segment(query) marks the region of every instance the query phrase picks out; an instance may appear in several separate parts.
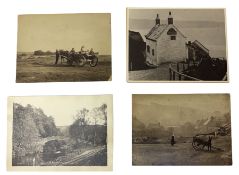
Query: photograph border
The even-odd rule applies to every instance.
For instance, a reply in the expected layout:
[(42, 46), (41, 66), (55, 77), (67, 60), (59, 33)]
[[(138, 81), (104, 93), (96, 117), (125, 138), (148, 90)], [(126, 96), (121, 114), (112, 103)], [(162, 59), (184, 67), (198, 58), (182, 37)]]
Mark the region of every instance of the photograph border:
[[(62, 95), (56, 96), (57, 95), (51, 96), (10, 96), (8, 97), (7, 106), (7, 163), (7, 171), (60, 171), (112, 171), (113, 169), (113, 95), (106, 94), (104, 95), (75, 95), (77, 96), (70, 95), (66, 95), (66, 96)], [(80, 97), (82, 96), (87, 97), (104, 98), (104, 99), (107, 104), (107, 166), (12, 166), (12, 138), (13, 116), (13, 107), (14, 99), (15, 97), (19, 98), (24, 97), (55, 97)]]
[[(227, 15), (226, 8), (191, 8), (183, 7), (177, 8), (163, 7), (127, 7), (126, 10), (126, 79), (127, 83), (229, 83), (230, 81), (229, 67), (228, 50), (228, 46), (227, 27)], [(225, 47), (226, 51), (227, 65), (227, 80), (225, 81), (178, 81), (172, 80), (174, 81), (166, 80), (151, 80), (153, 81), (147, 80), (130, 80), (129, 77), (129, 47), (128, 49), (129, 43), (129, 10), (134, 10), (134, 9), (138, 10), (142, 9), (147, 10), (155, 9), (162, 10), (168, 10), (172, 9), (179, 10), (183, 10), (187, 9), (194, 10), (220, 10), (220, 9), (224, 11), (225, 35), (226, 46)]]
[(184, 164), (180, 165), (169, 165), (171, 164), (165, 165), (134, 165), (133, 162), (133, 142), (131, 141), (131, 149), (132, 153), (131, 158), (131, 166), (136, 167), (145, 167), (160, 166), (158, 167), (167, 166), (185, 166), (183, 167), (192, 166), (200, 166), (198, 167), (207, 166), (216, 166), (216, 167), (220, 166), (224, 166), (229, 167), (233, 166), (234, 161), (233, 160), (233, 135), (232, 118), (233, 120), (232, 113), (232, 102), (231, 93), (226, 92), (224, 93), (167, 93), (163, 94), (157, 93), (146, 93), (138, 94), (140, 93), (131, 94), (131, 106), (132, 110), (131, 115), (131, 134), (131, 140), (133, 139), (133, 96), (138, 95), (226, 95), (229, 97), (229, 101), (228, 101), (230, 117), (231, 129), (231, 154), (231, 164), (229, 165), (188, 165)]

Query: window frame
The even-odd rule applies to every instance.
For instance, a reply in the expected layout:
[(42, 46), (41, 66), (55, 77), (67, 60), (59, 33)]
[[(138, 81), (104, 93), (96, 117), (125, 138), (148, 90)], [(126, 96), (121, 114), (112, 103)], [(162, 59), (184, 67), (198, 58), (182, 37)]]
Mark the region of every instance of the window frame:
[(170, 35), (170, 40), (174, 41), (175, 39), (176, 41), (176, 35)]

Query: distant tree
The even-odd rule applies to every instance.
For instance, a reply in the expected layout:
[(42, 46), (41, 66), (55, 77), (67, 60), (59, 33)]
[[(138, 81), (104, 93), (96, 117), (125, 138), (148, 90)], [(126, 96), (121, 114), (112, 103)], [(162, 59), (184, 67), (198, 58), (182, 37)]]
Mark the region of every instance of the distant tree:
[(34, 50), (34, 55), (39, 56), (45, 55), (43, 54), (45, 53), (41, 50), (36, 50), (35, 52)]
[(231, 122), (230, 113), (228, 112), (229, 113), (225, 113), (224, 116), (226, 123), (230, 123)]
[(107, 106), (108, 105), (104, 104), (100, 107), (100, 109), (102, 112), (103, 113), (105, 122), (104, 125), (107, 125)]
[(48, 50), (48, 51), (45, 52), (45, 55), (50, 55), (54, 54), (54, 53)]
[(85, 139), (85, 126), (87, 125), (88, 121), (86, 120), (86, 116), (89, 111), (88, 109), (84, 108), (80, 110), (79, 110), (74, 117), (74, 123), (70, 126), (69, 131), (70, 136), (75, 139), (76, 143), (78, 143), (78, 139), (80, 138), (81, 139)]
[(55, 53), (50, 51), (49, 50), (45, 52), (41, 50), (36, 50), (35, 52), (34, 50), (34, 55), (39, 56), (47, 55), (51, 55)]
[(96, 126), (98, 122), (98, 121), (103, 114), (104, 124), (104, 126), (107, 126), (107, 105), (105, 104), (103, 104), (99, 107), (97, 107), (93, 109), (93, 114), (94, 112), (93, 116), (94, 120), (94, 146), (96, 143), (97, 134), (96, 130)]
[(80, 146), (82, 144), (81, 141), (83, 140), (94, 145), (97, 145), (102, 144), (100, 145), (106, 144), (107, 136), (107, 104), (103, 104), (99, 107), (93, 108), (93, 109), (89, 111), (88, 109), (84, 108), (80, 110), (73, 116), (74, 120), (73, 124), (69, 126), (69, 134), (71, 138), (75, 140), (76, 146)]
[(107, 123), (107, 105), (105, 104), (103, 104), (99, 107), (97, 107), (93, 109), (93, 116), (95, 123), (94, 122), (95, 126), (97, 124), (97, 120), (101, 119), (99, 118), (103, 116), (104, 124), (106, 127)]

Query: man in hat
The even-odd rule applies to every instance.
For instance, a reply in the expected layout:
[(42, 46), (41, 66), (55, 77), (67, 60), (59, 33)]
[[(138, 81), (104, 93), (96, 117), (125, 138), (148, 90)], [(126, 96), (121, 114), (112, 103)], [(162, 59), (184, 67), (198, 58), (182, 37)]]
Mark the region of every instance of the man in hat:
[(55, 64), (57, 64), (60, 56), (60, 54), (57, 48), (56, 50), (56, 54), (55, 52), (56, 56), (56, 59)]

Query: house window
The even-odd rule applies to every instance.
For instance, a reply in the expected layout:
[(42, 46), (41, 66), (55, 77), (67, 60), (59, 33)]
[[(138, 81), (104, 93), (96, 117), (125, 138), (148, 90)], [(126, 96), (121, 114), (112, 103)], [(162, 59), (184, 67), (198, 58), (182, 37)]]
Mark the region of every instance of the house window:
[(171, 41), (172, 40), (176, 40), (176, 36), (170, 36)]
[(176, 40), (177, 31), (175, 29), (171, 28), (170, 28), (167, 33), (167, 35), (169, 35), (171, 40)]
[(147, 52), (150, 53), (150, 47), (151, 46), (147, 45)]
[(169, 35), (177, 35), (177, 31), (175, 29), (171, 28), (170, 28), (167, 33)]
[(154, 49), (152, 49), (152, 54), (154, 57)]

